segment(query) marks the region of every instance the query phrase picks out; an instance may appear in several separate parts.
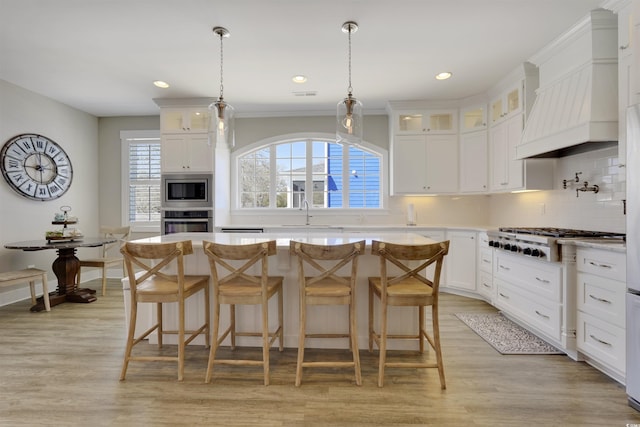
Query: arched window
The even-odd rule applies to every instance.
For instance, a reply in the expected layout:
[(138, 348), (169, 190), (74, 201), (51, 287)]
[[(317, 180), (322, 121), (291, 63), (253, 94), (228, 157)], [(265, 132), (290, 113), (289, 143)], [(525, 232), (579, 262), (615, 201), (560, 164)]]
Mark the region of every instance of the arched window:
[(236, 205), (238, 209), (253, 209), (257, 208), (274, 209), (300, 208), (305, 200), (314, 208), (383, 208), (383, 175), (386, 150), (366, 143), (357, 147), (338, 144), (328, 135), (308, 134), (310, 135), (288, 135), (262, 141), (234, 154), (236, 171)]

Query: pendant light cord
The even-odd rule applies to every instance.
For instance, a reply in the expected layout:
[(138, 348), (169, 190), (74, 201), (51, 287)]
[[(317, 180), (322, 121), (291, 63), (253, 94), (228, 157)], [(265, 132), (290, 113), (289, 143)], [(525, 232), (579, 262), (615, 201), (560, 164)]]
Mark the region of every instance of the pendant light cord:
[(353, 94), (352, 93), (351, 72), (351, 59), (352, 55), (351, 50), (351, 38), (352, 30), (351, 26), (349, 26), (348, 37), (349, 44), (348, 45), (348, 77), (349, 81), (348, 90), (349, 95)]
[(220, 83), (220, 99), (223, 99), (223, 35), (224, 34), (220, 33)]

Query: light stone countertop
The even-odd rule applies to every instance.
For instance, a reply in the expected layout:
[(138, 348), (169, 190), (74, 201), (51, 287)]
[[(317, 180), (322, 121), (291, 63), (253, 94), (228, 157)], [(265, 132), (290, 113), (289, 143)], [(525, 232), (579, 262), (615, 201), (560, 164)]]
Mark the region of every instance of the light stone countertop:
[(592, 238), (593, 239), (577, 238), (562, 238), (557, 240), (557, 243), (561, 245), (573, 245), (579, 247), (584, 247), (605, 250), (613, 252), (626, 253), (626, 242), (620, 239)]

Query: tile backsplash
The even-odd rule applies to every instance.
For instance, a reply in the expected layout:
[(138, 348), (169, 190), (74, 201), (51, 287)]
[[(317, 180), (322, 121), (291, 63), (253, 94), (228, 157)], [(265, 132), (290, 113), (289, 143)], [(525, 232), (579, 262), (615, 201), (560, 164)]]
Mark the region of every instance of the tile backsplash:
[[(556, 159), (554, 190), (525, 193), (492, 195), (491, 200), (490, 224), (501, 226), (537, 226), (570, 228), (617, 232), (625, 232), (625, 219), (622, 201), (625, 197), (625, 169), (619, 167), (617, 147), (613, 147)], [(598, 193), (590, 192), (576, 192), (577, 187), (584, 185), (585, 180), (589, 186), (597, 185), (599, 189)], [(563, 189), (563, 179), (574, 180)], [(581, 172), (578, 176), (580, 183), (575, 183), (576, 172)]]

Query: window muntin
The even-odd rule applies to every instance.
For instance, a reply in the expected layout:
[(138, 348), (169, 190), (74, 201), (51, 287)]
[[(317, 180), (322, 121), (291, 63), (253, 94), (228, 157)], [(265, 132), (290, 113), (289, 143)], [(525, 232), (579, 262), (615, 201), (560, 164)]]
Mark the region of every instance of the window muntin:
[(306, 198), (313, 208), (382, 208), (382, 178), (381, 174), (383, 158), (382, 154), (361, 147), (345, 146), (323, 138), (298, 138), (274, 142), (239, 155), (237, 159), (238, 205), (240, 209), (255, 208), (283, 208), (298, 209)]

